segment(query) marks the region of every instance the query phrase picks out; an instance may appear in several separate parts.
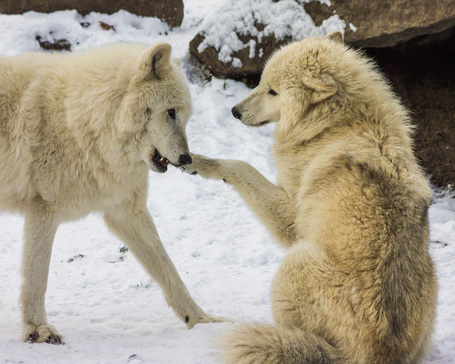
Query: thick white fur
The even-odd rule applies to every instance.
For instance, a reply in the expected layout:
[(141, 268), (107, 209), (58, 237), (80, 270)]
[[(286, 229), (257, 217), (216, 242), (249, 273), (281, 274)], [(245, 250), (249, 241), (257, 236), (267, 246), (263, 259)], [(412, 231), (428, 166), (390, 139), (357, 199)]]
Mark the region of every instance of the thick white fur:
[(274, 154), (278, 175), (277, 185), (272, 184), (250, 165), (242, 161), (216, 160), (193, 154), (193, 164), (183, 168), (190, 173), (213, 179), (222, 179), (237, 190), (279, 243), (290, 250), (273, 281), (271, 294), (275, 325), (249, 324), (239, 326), (225, 340), (225, 360), (231, 364), (270, 363), (344, 363), (355, 364), (402, 363), (415, 364), (421, 361), (429, 345), (434, 321), (437, 296), (437, 282), (434, 267), (428, 252), (428, 209), (433, 195), (412, 151), (411, 130), (408, 114), (375, 66), (361, 54), (343, 45), (341, 33), (335, 32), (326, 37), (312, 38), (286, 46), (276, 53), (266, 65), (260, 83), (245, 99), (235, 106), (233, 114), (246, 124), (256, 126), (276, 121)]
[[(102, 213), (109, 228), (126, 244), (148, 272), (162, 287), (166, 300), (178, 316), (190, 327), (201, 322), (212, 322), (220, 319), (205, 314), (192, 299), (163, 246), (146, 207), (149, 169), (158, 170), (151, 160), (157, 150), (174, 165), (180, 165), (179, 156), (189, 153), (185, 131), (186, 124), (191, 114), (191, 103), (189, 91), (177, 61), (170, 58), (171, 48), (166, 42), (150, 47), (138, 44), (115, 45), (73, 54), (54, 54), (30, 53), (15, 57), (0, 57), (0, 209), (18, 212), (25, 216), (23, 283), (21, 298), (23, 318), (23, 339), (31, 341), (61, 343), (61, 335), (47, 321), (44, 302), (53, 238), (59, 224), (64, 221), (78, 219), (92, 212)], [(169, 109), (175, 109), (175, 120), (169, 117)]]

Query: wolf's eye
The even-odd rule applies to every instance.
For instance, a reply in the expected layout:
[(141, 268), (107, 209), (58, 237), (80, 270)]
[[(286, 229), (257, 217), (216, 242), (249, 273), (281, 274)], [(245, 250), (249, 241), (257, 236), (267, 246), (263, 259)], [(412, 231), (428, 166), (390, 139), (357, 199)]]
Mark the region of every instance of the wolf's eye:
[(174, 108), (170, 108), (172, 109), (168, 109), (167, 112), (168, 116), (173, 120), (177, 119), (176, 118), (176, 112)]
[(275, 90), (271, 89), (270, 89), (268, 93), (271, 95), (276, 96), (278, 94)]

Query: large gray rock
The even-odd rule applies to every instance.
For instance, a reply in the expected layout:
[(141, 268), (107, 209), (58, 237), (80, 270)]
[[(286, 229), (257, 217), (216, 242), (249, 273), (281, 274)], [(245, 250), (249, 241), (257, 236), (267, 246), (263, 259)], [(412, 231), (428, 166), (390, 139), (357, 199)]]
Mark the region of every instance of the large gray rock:
[(260, 73), (265, 62), (276, 49), (291, 40), (298, 40), (308, 36), (321, 35), (337, 29), (345, 33), (345, 42), (358, 46), (369, 47), (388, 47), (422, 35), (437, 33), (455, 26), (455, 0), (371, 0), (367, 1), (337, 0), (232, 0), (203, 22), (199, 32), (190, 43), (190, 53), (197, 57), (217, 77), (238, 79)]
[[(438, 33), (455, 26), (455, 0), (381, 0), (359, 1), (332, 0), (332, 8), (347, 22), (354, 24), (357, 29), (354, 33), (348, 26), (346, 30), (346, 41), (359, 46), (368, 47), (389, 47), (422, 35)], [(310, 14), (318, 15), (307, 7)]]
[(29, 11), (43, 12), (47, 13), (62, 10), (74, 9), (83, 15), (93, 12), (97, 12), (109, 14), (116, 12), (122, 9), (137, 15), (159, 18), (171, 26), (180, 26), (183, 20), (183, 0), (93, 0), (2, 0), (0, 3), (0, 13), (7, 14), (20, 14)]
[(260, 73), (266, 60), (274, 50), (293, 39), (301, 39), (310, 35), (322, 35), (335, 30), (344, 30), (346, 23), (336, 14), (331, 14), (317, 25), (305, 10), (303, 2), (296, 0), (231, 0), (203, 21), (199, 32), (190, 43), (190, 52), (209, 68), (215, 76), (223, 78), (241, 78)]

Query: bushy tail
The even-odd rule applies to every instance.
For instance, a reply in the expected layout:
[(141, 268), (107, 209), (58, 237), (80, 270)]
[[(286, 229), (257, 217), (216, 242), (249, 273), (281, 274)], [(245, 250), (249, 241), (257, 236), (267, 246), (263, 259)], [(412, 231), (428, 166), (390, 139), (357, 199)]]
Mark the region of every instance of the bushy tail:
[(330, 345), (327, 341), (311, 332), (304, 329), (292, 328), (282, 328), (269, 325), (256, 324), (248, 325), (245, 324), (236, 326), (236, 329), (225, 336), (223, 341), (224, 357), (225, 362), (231, 364), (302, 364), (306, 363), (317, 364), (339, 364), (345, 362), (336, 348)]

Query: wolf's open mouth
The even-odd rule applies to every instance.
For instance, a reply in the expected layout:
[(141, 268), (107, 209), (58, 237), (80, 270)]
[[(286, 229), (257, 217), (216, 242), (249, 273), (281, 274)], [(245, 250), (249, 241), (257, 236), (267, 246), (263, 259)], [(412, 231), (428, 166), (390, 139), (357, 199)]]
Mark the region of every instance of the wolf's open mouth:
[(155, 152), (151, 160), (157, 169), (158, 171), (163, 173), (167, 171), (167, 167), (170, 163), (168, 159), (162, 156), (156, 148), (155, 151)]

